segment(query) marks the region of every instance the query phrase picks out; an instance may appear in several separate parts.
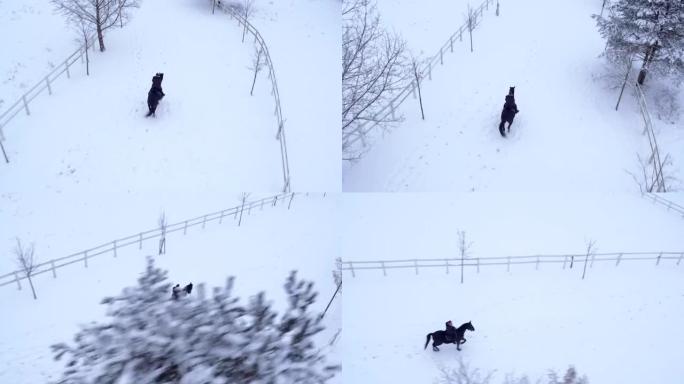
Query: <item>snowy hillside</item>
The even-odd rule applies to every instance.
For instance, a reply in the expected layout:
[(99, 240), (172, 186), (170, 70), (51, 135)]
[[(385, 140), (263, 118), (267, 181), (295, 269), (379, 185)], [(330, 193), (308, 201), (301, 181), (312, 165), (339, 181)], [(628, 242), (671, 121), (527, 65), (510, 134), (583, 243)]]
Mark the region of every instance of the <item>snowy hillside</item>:
[[(211, 223), (203, 230), (198, 227), (189, 230), (185, 237), (181, 232), (168, 235), (166, 254), (156, 258), (158, 265), (169, 271), (171, 280), (181, 284), (205, 282), (210, 286), (222, 286), (227, 276), (236, 276), (235, 293), (245, 300), (263, 289), (279, 311), (285, 306), (282, 286), (290, 270), (297, 269), (300, 277), (315, 281), (319, 296), (314, 306), (315, 311), (323, 311), (336, 289), (330, 272), (335, 268), (336, 244), (337, 198), (299, 195), (293, 201), (290, 210), (284, 203), (245, 215), (241, 227), (230, 217), (223, 224)], [(38, 300), (34, 301), (27, 286), (20, 292), (12, 285), (0, 288), (0, 301), (4, 313), (10, 314), (0, 332), (0, 382), (18, 384), (43, 382), (47, 379), (55, 379), (61, 371), (62, 364), (53, 361), (49, 346), (55, 342), (70, 341), (80, 324), (102, 319), (105, 307), (99, 304), (104, 296), (118, 294), (123, 287), (133, 285), (145, 264), (145, 255), (156, 254), (157, 241), (147, 241), (141, 251), (134, 247), (120, 250), (116, 259), (108, 254), (91, 259), (87, 269), (78, 264), (58, 269), (56, 280), (50, 273), (35, 277)], [(341, 328), (341, 302), (336, 298), (325, 318), (326, 329), (319, 337), (319, 346), (325, 346)], [(329, 351), (331, 362), (339, 364), (341, 359), (335, 346)]]
[[(350, 191), (561, 191), (566, 190), (633, 191), (639, 190), (630, 173), (640, 173), (636, 154), (647, 157), (648, 139), (642, 135), (643, 125), (637, 104), (630, 88), (626, 92), (618, 113), (614, 110), (619, 90), (609, 89), (604, 79), (604, 60), (598, 57), (606, 46), (591, 15), (600, 11), (600, 1), (563, 1), (552, 4), (537, 0), (525, 0), (516, 2), (500, 1), (500, 16), (495, 15), (495, 6), (488, 7), (473, 34), (474, 52), (470, 52), (468, 35), (454, 42), (454, 52), (444, 51), (444, 66), (436, 65), (432, 72), (432, 82), (426, 79), (421, 87), (426, 119), (421, 121), (419, 102), (410, 96), (397, 111), (406, 117), (388, 134), (376, 135), (370, 151), (357, 163), (344, 162), (344, 189)], [(434, 1), (427, 5), (414, 0), (385, 0), (377, 3), (383, 23), (406, 39), (409, 50), (426, 58), (437, 54), (440, 48), (463, 23), (467, 5), (465, 1)], [(671, 187), (678, 188), (683, 178), (680, 156), (684, 134), (682, 118), (673, 124), (656, 119), (654, 123), (661, 148), (671, 154), (674, 162), (669, 174), (678, 179)], [(509, 86), (516, 86), (516, 101), (521, 112), (516, 116), (509, 137), (502, 139), (497, 128), (504, 99)], [(680, 93), (679, 99), (684, 105), (684, 96)]]
[[(506, 373), (526, 374), (535, 380), (544, 376), (549, 368), (560, 372), (572, 364), (593, 383), (679, 383), (683, 374), (679, 349), (684, 339), (680, 324), (684, 318), (684, 263), (677, 265), (677, 260), (662, 260), (657, 266), (655, 258), (645, 261), (597, 262), (587, 270), (586, 280), (582, 280), (582, 269), (557, 264), (521, 265), (482, 267), (478, 274), (473, 266), (465, 270), (464, 284), (460, 284), (460, 270), (452, 268), (448, 275), (444, 268), (421, 268), (387, 269), (384, 277), (382, 269), (346, 271), (343, 322), (345, 335), (341, 352), (344, 357), (343, 381), (358, 383), (399, 382), (433, 383), (440, 378), (440, 368), (457, 369), (457, 358), (485, 372), (497, 371), (493, 383), (502, 383)], [(469, 258), (539, 254), (583, 253), (589, 240), (595, 240), (597, 252), (684, 251), (684, 217), (638, 196), (510, 194), (506, 196), (482, 193), (466, 195), (421, 194), (345, 195), (342, 236), (355, 240), (343, 244), (342, 255), (344, 261), (456, 258), (458, 254), (457, 231), (464, 230), (470, 243)], [(448, 319), (456, 326), (471, 320), (476, 331), (466, 333), (467, 342), (459, 353), (453, 345), (440, 345), (441, 352), (424, 349), (426, 334), (443, 328)]]

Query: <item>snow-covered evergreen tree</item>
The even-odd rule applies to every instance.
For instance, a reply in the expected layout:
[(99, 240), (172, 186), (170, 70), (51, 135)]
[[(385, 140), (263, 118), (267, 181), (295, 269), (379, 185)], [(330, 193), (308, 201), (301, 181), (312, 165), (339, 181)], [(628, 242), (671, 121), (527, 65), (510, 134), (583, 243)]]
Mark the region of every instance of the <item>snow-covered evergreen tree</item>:
[(643, 84), (647, 74), (651, 70), (665, 74), (674, 74), (681, 78), (684, 74), (684, 1), (678, 0), (615, 0), (609, 6), (605, 17), (595, 15), (600, 33), (608, 40), (605, 54), (612, 62), (624, 62), (626, 57), (641, 61), (641, 68), (638, 78), (638, 83)]
[(73, 344), (60, 343), (52, 347), (57, 360), (68, 356), (67, 365), (60, 384), (130, 384), (162, 383), (185, 384), (270, 383), (324, 383), (333, 377), (338, 367), (326, 364), (325, 356), (315, 345), (312, 337), (323, 329), (317, 314), (312, 314), (309, 308), (316, 298), (312, 283), (298, 280), (293, 271), (284, 286), (289, 299), (289, 308), (279, 317), (263, 293), (256, 295), (244, 306), (232, 293), (233, 279), (229, 278), (225, 287), (214, 289), (213, 297), (207, 299), (188, 296), (178, 300), (172, 300), (166, 272), (156, 267), (150, 257), (145, 273), (134, 287), (124, 289), (121, 295), (104, 299), (103, 303), (109, 306), (107, 313), (111, 320), (106, 324), (92, 324), (84, 327), (75, 337)]

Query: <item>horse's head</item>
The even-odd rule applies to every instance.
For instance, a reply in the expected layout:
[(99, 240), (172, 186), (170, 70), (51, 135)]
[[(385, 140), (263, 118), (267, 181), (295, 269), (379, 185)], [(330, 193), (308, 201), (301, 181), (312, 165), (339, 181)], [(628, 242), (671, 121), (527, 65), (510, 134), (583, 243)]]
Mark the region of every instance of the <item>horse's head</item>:
[(468, 322), (463, 325), (465, 325), (467, 330), (471, 331), (475, 331), (475, 329), (471, 322), (471, 321)]

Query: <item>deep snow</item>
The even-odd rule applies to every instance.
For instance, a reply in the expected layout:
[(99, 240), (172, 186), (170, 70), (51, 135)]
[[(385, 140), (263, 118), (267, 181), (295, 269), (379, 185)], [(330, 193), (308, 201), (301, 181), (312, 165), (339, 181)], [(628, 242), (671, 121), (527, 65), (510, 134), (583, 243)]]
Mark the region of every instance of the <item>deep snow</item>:
[[(599, 56), (605, 45), (590, 15), (601, 10), (594, 1), (567, 1), (550, 3), (537, 0), (524, 0), (516, 2), (500, 1), (500, 17), (491, 6), (473, 35), (474, 52), (470, 53), (467, 35), (454, 45), (454, 53), (445, 52), (444, 65), (433, 68), (432, 81), (425, 80), (422, 89), (426, 120), (421, 120), (418, 102), (410, 96), (398, 110), (406, 117), (388, 134), (375, 136), (374, 144), (364, 158), (352, 165), (345, 162), (343, 173), (346, 191), (562, 191), (633, 191), (639, 189), (629, 172), (638, 173), (637, 152), (646, 157), (648, 144), (635, 100), (628, 89), (618, 112), (613, 111), (619, 90), (610, 90), (604, 81), (596, 79), (603, 74), (604, 62)], [(428, 5), (414, 0), (383, 0), (378, 3), (383, 23), (403, 35), (411, 52), (431, 57), (464, 20), (466, 2), (432, 2)], [(499, 115), (509, 86), (516, 86), (516, 99), (520, 112), (516, 117), (509, 137), (503, 140), (498, 131)], [(672, 153), (673, 159), (678, 162), (684, 132), (681, 121), (659, 131), (661, 147)], [(681, 180), (681, 165), (675, 164), (672, 175)]]

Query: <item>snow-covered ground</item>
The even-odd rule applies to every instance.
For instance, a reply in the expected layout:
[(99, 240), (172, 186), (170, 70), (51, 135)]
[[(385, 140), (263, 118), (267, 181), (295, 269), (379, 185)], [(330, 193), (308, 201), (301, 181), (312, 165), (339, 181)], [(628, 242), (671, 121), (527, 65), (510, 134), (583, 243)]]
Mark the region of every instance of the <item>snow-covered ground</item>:
[[(647, 156), (648, 140), (642, 133), (642, 122), (636, 102), (628, 90), (617, 113), (614, 108), (619, 91), (609, 89), (604, 81), (596, 79), (603, 74), (604, 62), (599, 56), (605, 45), (590, 15), (600, 10), (600, 5), (592, 1), (556, 1), (552, 7), (540, 0), (523, 0), (515, 2), (501, 1), (500, 16), (496, 17), (493, 6), (484, 13), (484, 19), (474, 32), (474, 52), (470, 53), (467, 35), (454, 46), (454, 53), (445, 52), (444, 65), (434, 68), (431, 81), (424, 81), (422, 91), (426, 120), (421, 121), (418, 101), (410, 98), (398, 109), (406, 118), (390, 133), (378, 138), (364, 158), (354, 165), (345, 164), (343, 188), (348, 191), (552, 191), (575, 190), (608, 191), (633, 191), (639, 189), (629, 172), (640, 173), (636, 153)], [(402, 34), (412, 52), (431, 57), (463, 22), (467, 4), (463, 1), (434, 1), (427, 4), (414, 0), (381, 0), (378, 6), (384, 25)], [(520, 110), (506, 139), (502, 138), (497, 130), (501, 109), (509, 86), (516, 86), (516, 100)], [(683, 125), (681, 121), (660, 130), (660, 144), (677, 160), (682, 151)], [(672, 175), (682, 180), (682, 166), (676, 163)]]
[[(314, 311), (323, 311), (335, 290), (331, 272), (335, 267), (335, 258), (339, 251), (337, 244), (337, 196), (296, 196), (289, 211), (285, 203), (243, 216), (243, 224), (239, 228), (234, 220), (226, 219), (222, 225), (211, 223), (203, 230), (198, 227), (189, 229), (184, 237), (181, 232), (168, 234), (166, 254), (156, 258), (158, 265), (168, 270), (170, 279), (181, 284), (206, 282), (209, 286), (223, 286), (228, 275), (236, 276), (235, 293), (244, 299), (263, 290), (278, 310), (285, 305), (282, 286), (291, 270), (297, 270), (300, 277), (315, 281), (319, 296), (314, 306)], [(56, 280), (49, 274), (38, 275), (34, 280), (39, 300), (34, 301), (26, 284), (21, 292), (12, 285), (0, 288), (0, 306), (4, 315), (4, 324), (0, 331), (0, 383), (33, 384), (56, 378), (62, 367), (61, 362), (53, 362), (49, 346), (55, 342), (70, 341), (80, 325), (104, 318), (104, 307), (98, 303), (105, 296), (118, 294), (124, 286), (135, 285), (137, 276), (144, 270), (145, 255), (156, 254), (156, 241), (148, 241), (140, 252), (135, 246), (120, 250), (116, 258), (106, 255), (91, 259), (86, 270), (81, 263), (58, 269)], [(337, 297), (325, 318), (327, 328), (319, 337), (320, 346), (326, 345), (341, 328), (341, 301)], [(335, 346), (329, 351), (332, 362), (340, 364), (339, 348)]]
[(7, 0), (0, 0), (0, 46), (3, 53), (0, 58), (0, 112), (4, 110), (69, 55), (77, 49), (78, 44), (74, 40), (77, 34), (68, 28), (61, 16), (54, 14), (50, 2), (43, 0), (27, 0), (23, 1)]
[[(497, 370), (494, 383), (502, 382), (506, 373), (526, 374), (535, 379), (545, 375), (547, 369), (563, 370), (572, 364), (593, 383), (680, 383), (684, 373), (680, 362), (684, 333), (679, 325), (684, 319), (684, 265), (668, 259), (657, 266), (651, 261), (595, 264), (581, 280), (582, 268), (562, 269), (562, 265), (512, 265), (509, 273), (504, 266), (483, 267), (478, 275), (473, 269), (465, 271), (465, 283), (461, 286), (458, 273), (446, 274), (444, 268), (420, 269), (418, 276), (413, 269), (377, 270), (356, 271), (356, 278), (345, 272), (342, 354), (344, 358), (343, 382), (359, 383), (398, 382), (432, 383), (440, 377), (440, 368), (457, 368), (457, 358), (485, 372)], [(582, 252), (588, 240), (596, 240), (597, 251), (684, 251), (684, 217), (640, 197), (628, 195), (599, 195), (499, 194), (481, 193), (460, 195), (426, 194), (346, 195), (343, 201), (341, 233), (345, 240), (342, 250), (343, 260), (380, 260), (447, 258), (457, 257), (457, 229), (466, 231), (471, 257)], [(449, 318), (457, 325), (472, 320), (476, 332), (466, 334), (468, 341), (458, 353), (453, 345), (442, 346), (439, 353), (424, 348), (426, 334), (443, 328)]]
[[(203, 212), (215, 211), (235, 205), (240, 191), (279, 191), (282, 187), (280, 150), (275, 135), (274, 104), (266, 71), (260, 72), (253, 97), (249, 96), (253, 47), (251, 42), (241, 43), (241, 28), (225, 14), (211, 14), (210, 3), (185, 0), (170, 2), (146, 0), (133, 12), (131, 24), (106, 34), (106, 53), (92, 53), (91, 76), (86, 78), (82, 67), (72, 69), (72, 79), (63, 78), (53, 85), (54, 96), (41, 95), (31, 105), (31, 117), (20, 115), (4, 128), (11, 164), (0, 167), (0, 247), (11, 248), (14, 236), (37, 243), (37, 249), (54, 257), (70, 253), (76, 243), (81, 247), (132, 232), (133, 228), (153, 226), (161, 210), (177, 220)], [(293, 189), (309, 191), (339, 190), (341, 183), (339, 158), (329, 154), (339, 152), (339, 132), (326, 119), (331, 109), (339, 108), (339, 85), (319, 77), (333, 77), (326, 68), (331, 45), (339, 38), (339, 20), (333, 18), (340, 4), (323, 1), (300, 2), (258, 2), (254, 21), (263, 31), (276, 68), (286, 125)], [(156, 120), (143, 118), (151, 75), (158, 71), (166, 72), (163, 85), (167, 96), (161, 101)], [(298, 69), (286, 56), (290, 49), (321, 53), (300, 57), (307, 62)], [(13, 263), (2, 256), (0, 270), (13, 269)], [(302, 103), (307, 87), (314, 96)], [(44, 3), (40, 12), (48, 13), (52, 5)]]

